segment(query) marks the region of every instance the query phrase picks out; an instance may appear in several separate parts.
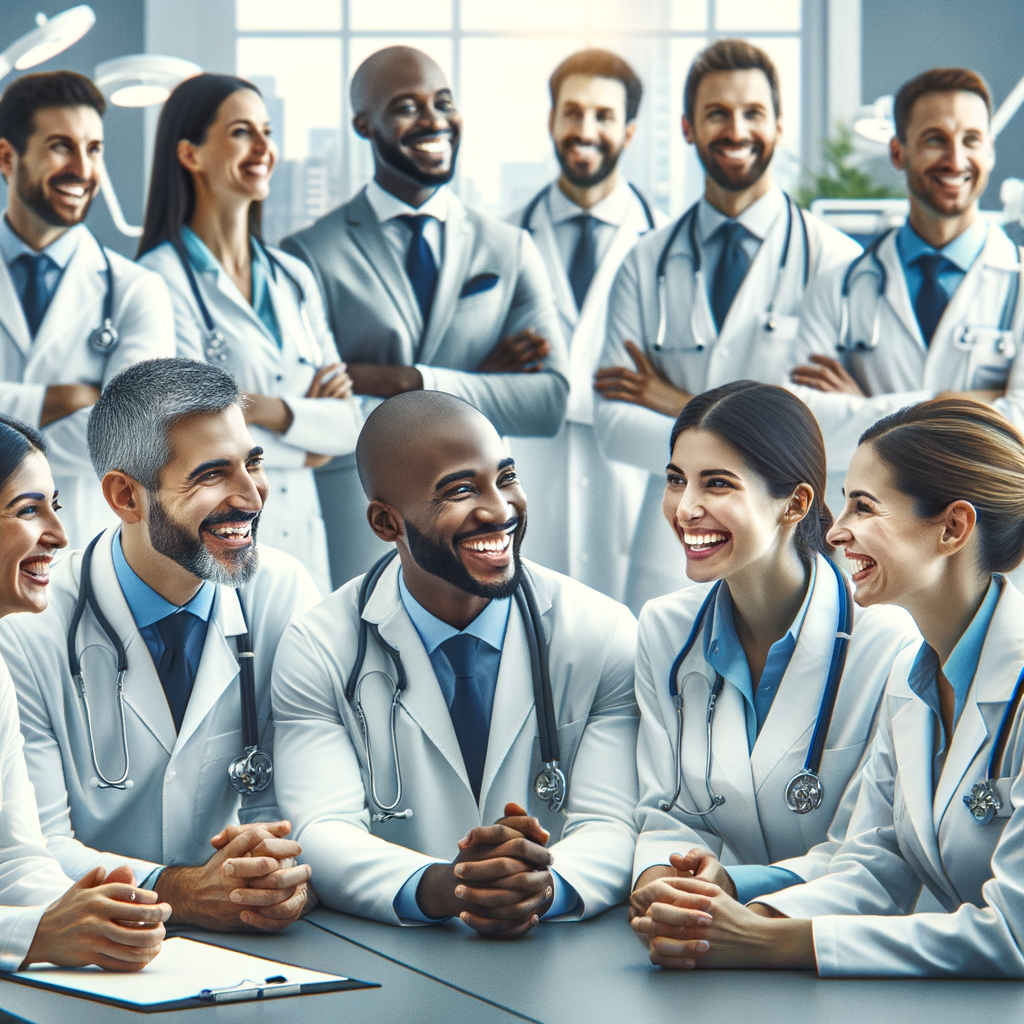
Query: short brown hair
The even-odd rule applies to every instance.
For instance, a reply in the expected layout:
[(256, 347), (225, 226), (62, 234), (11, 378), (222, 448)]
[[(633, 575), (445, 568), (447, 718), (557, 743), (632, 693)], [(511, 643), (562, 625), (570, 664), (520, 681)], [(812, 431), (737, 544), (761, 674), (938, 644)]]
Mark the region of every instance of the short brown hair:
[(560, 88), (566, 78), (574, 74), (615, 79), (624, 85), (626, 92), (626, 102), (625, 117), (627, 122), (635, 120), (638, 112), (643, 92), (642, 82), (633, 69), (624, 59), (610, 51), (598, 48), (589, 48), (575, 53), (564, 59), (556, 68), (550, 77), (549, 84), (552, 106), (557, 105)]
[(895, 95), (893, 113), (897, 138), (902, 142), (906, 142), (906, 131), (913, 105), (922, 96), (929, 93), (961, 91), (974, 93), (984, 101), (989, 118), (992, 114), (992, 104), (989, 90), (983, 78), (974, 71), (963, 68), (937, 68), (926, 71), (903, 84)]
[(1024, 559), (1024, 438), (1010, 422), (989, 406), (973, 400), (941, 397), (902, 409), (878, 421), (861, 436), (859, 444), (869, 443), (889, 469), (894, 487), (913, 500), (915, 513), (923, 519), (936, 519), (953, 502), (964, 499), (974, 506), (978, 516), (982, 569), (986, 572), (1009, 572)]
[(781, 114), (781, 103), (778, 72), (771, 58), (761, 49), (743, 40), (737, 39), (722, 39), (713, 43), (700, 52), (694, 60), (688, 73), (684, 89), (684, 115), (692, 124), (695, 102), (700, 82), (707, 74), (718, 71), (762, 70), (769, 83), (776, 119)]
[(105, 99), (93, 82), (85, 76), (64, 70), (24, 75), (14, 81), (4, 90), (0, 105), (0, 138), (6, 138), (19, 155), (24, 154), (34, 129), (34, 116), (40, 109), (87, 106), (93, 108), (102, 118), (106, 107)]

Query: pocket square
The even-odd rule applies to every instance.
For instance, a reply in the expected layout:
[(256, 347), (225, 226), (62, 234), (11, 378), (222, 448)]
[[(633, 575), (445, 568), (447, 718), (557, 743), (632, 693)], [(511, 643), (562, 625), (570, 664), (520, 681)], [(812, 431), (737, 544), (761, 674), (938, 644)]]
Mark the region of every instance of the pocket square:
[(460, 298), (466, 297), (489, 290), (495, 287), (501, 277), (498, 274), (489, 272), (479, 274), (466, 282), (463, 287), (460, 293)]

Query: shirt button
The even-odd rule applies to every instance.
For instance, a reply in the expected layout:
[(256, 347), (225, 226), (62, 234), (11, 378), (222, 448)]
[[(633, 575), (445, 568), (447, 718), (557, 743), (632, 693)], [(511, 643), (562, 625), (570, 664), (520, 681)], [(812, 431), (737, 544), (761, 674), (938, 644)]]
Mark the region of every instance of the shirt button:
[(173, 769), (166, 774), (165, 780), (165, 784), (169, 784), (176, 776), (176, 773)]
[(276, 375), (276, 380), (279, 382), (283, 380), (283, 375)]

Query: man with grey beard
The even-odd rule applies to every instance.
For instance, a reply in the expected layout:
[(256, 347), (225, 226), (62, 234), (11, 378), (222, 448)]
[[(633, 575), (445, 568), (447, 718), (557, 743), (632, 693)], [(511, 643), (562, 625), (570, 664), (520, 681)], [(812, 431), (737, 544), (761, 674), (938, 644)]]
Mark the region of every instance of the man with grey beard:
[(317, 602), (319, 595), (306, 570), (290, 555), (256, 546), (259, 517), (269, 489), (261, 455), (244, 422), (242, 397), (232, 377), (213, 365), (178, 358), (138, 362), (111, 379), (93, 410), (87, 431), (90, 455), (107, 503), (121, 524), (98, 535), (84, 552), (74, 552), (53, 566), (51, 603), (43, 615), (10, 617), (0, 635), (0, 651), (15, 680), (26, 753), (47, 845), (68, 875), (77, 879), (98, 863), (110, 867), (128, 862), (142, 887), (156, 890), (173, 908), (172, 921), (217, 930), (281, 930), (313, 906), (308, 866), (295, 864), (300, 846), (287, 838), (291, 823), (279, 820), (272, 778), (238, 793), (227, 769), (254, 742), (245, 724), (247, 686), (240, 666), (248, 655), (253, 665), (251, 710), (261, 752), (272, 752), (269, 682), (277, 642), (290, 621)]

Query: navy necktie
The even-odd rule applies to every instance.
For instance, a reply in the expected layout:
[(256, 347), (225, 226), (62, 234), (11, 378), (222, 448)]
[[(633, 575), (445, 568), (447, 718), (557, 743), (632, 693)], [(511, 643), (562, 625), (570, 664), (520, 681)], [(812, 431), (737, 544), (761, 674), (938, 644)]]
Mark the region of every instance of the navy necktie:
[(395, 218), (407, 226), (413, 234), (406, 258), (406, 269), (421, 311), (425, 329), (428, 323), (438, 277), (438, 269), (432, 252), (424, 236), (424, 229), (428, 220), (434, 219), (427, 215), (405, 215)]
[(455, 675), (455, 691), (450, 707), (451, 718), (460, 746), (467, 772), (475, 797), (479, 800), (488, 739), (488, 723), (486, 719), (483, 702), (475, 674), (475, 666), (480, 641), (472, 635), (461, 633), (449, 638), (440, 645)]
[(915, 313), (926, 345), (930, 345), (935, 330), (950, 298), (939, 282), (939, 275), (950, 262), (947, 258), (938, 253), (921, 255), (915, 262), (922, 272), (922, 284), (914, 305)]
[(189, 635), (199, 619), (189, 611), (178, 611), (167, 616), (154, 624), (164, 644), (164, 650), (157, 670), (174, 720), (176, 731), (180, 730), (194, 681), (193, 673), (187, 657), (186, 646)]
[(43, 318), (50, 298), (45, 280), (46, 273), (56, 266), (52, 258), (44, 253), (34, 255), (23, 253), (14, 260), (26, 268), (27, 280), (22, 296), (22, 304), (30, 333), (34, 339)]
[(721, 254), (714, 274), (711, 293), (711, 307), (717, 329), (721, 330), (732, 302), (742, 283), (750, 263), (750, 258), (741, 243), (750, 235), (746, 228), (737, 221), (728, 221), (718, 229), (723, 241)]
[(599, 222), (587, 213), (573, 218), (580, 226), (579, 236), (569, 267), (569, 279), (578, 309), (582, 309), (585, 298), (597, 267), (597, 230)]

